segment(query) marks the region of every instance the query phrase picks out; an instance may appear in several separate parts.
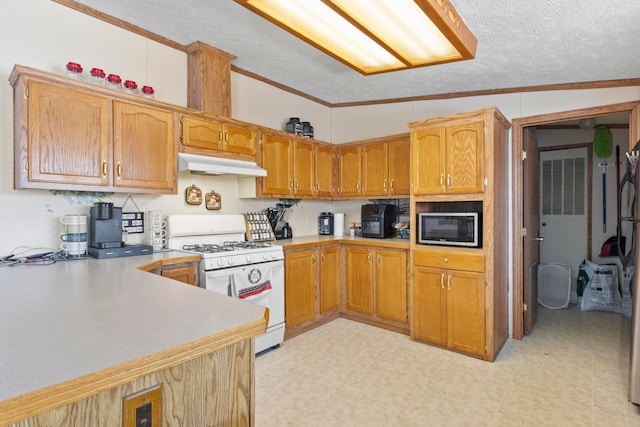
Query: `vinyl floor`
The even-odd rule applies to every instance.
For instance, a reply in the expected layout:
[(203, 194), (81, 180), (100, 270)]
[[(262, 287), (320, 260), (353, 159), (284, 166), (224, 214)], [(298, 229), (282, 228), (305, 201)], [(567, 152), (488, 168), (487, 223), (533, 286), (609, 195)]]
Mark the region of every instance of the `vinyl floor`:
[(522, 340), (509, 340), (495, 361), (491, 363), (412, 341), (404, 335), (341, 318), (287, 341), (280, 347), (256, 357), (256, 427), (285, 426), (620, 426), (640, 426), (640, 408), (627, 401), (628, 324), (621, 315), (597, 312), (583, 312), (573, 306), (563, 310), (551, 310), (540, 307), (538, 320), (532, 331)]

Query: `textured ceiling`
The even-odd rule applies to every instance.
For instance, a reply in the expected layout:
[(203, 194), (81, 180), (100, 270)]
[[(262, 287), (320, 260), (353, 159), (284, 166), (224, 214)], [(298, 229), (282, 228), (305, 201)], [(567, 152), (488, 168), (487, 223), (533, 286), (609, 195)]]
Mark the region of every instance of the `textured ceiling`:
[(640, 1), (636, 0), (451, 0), (454, 6), (478, 40), (476, 56), (473, 60), (369, 76), (364, 76), (303, 42), (230, 0), (79, 0), (78, 2), (184, 45), (200, 40), (237, 57), (233, 62), (235, 66), (332, 104), (392, 99), (543, 85), (640, 78)]

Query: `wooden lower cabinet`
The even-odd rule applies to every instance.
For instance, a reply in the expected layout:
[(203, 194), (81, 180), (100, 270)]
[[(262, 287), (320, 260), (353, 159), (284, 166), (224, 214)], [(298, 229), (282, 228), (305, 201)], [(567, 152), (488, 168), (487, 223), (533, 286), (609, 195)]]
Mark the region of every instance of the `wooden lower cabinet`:
[(465, 353), (485, 357), (484, 273), (480, 272), (453, 270), (423, 266), (414, 266), (413, 283), (412, 337), (417, 340), (423, 341)]
[(336, 245), (330, 245), (298, 250), (285, 251), (285, 337), (289, 338), (331, 320), (339, 315), (340, 303), (340, 247)]
[(320, 248), (319, 280), (320, 292), (319, 311), (320, 315), (331, 312), (334, 312), (340, 309), (340, 246), (330, 246), (332, 247)]
[(198, 267), (197, 262), (193, 264), (183, 264), (169, 265), (160, 267), (160, 275), (164, 277), (170, 278), (181, 282), (196, 286), (198, 286)]
[(316, 284), (318, 273), (317, 263), (318, 257), (316, 249), (311, 249), (285, 254), (285, 324), (286, 328), (290, 328), (302, 323), (313, 318), (316, 314), (316, 300), (317, 288)]
[(355, 311), (360, 313), (373, 314), (374, 310), (373, 303), (373, 276), (372, 249), (356, 247), (346, 247), (346, 298), (345, 305), (347, 310)]
[(408, 332), (407, 289), (407, 251), (395, 249), (385, 249), (374, 247), (347, 247), (345, 249), (345, 298), (343, 314), (348, 318), (350, 314), (357, 316), (357, 320), (362, 320), (403, 332)]

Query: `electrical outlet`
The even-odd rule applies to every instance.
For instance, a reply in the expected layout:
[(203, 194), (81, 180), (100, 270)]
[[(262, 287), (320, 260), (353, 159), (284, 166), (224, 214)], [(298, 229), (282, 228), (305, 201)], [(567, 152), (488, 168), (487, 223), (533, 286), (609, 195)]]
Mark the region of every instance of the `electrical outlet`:
[(162, 424), (162, 383), (153, 387), (125, 397), (123, 399), (123, 416), (122, 427), (160, 427)]

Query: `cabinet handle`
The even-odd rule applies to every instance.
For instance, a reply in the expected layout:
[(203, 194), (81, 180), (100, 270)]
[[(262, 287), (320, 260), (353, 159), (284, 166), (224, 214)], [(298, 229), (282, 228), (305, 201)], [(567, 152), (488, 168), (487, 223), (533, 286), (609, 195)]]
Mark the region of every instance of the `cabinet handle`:
[(443, 186), (444, 184), (444, 174), (441, 174), (440, 177), (440, 186)]
[(107, 161), (103, 159), (102, 168), (103, 177), (106, 177), (108, 172), (107, 169)]
[(441, 274), (441, 288), (444, 289), (444, 276), (445, 276), (444, 272), (442, 273)]
[(325, 264), (325, 255), (324, 252), (321, 256), (321, 264)]
[(118, 162), (117, 167), (117, 176), (120, 180), (121, 179), (122, 173), (122, 166), (120, 162)]
[(220, 128), (219, 133), (219, 145), (223, 140), (223, 132)]
[(393, 177), (390, 181), (390, 190), (393, 190)]
[(225, 142), (226, 144), (229, 140), (229, 135), (228, 131), (225, 131)]
[(448, 257), (443, 257), (443, 262), (447, 263), (449, 261)]
[(292, 180), (290, 177), (289, 182), (289, 189), (292, 189)]
[(358, 181), (356, 185), (357, 192), (358, 191), (360, 191), (360, 182)]
[(297, 178), (295, 181), (295, 189), (297, 190), (299, 188), (299, 184)]
[(451, 276), (450, 274), (448, 276), (447, 285), (449, 292), (451, 289)]
[(448, 174), (447, 177), (447, 187), (450, 187), (451, 185), (451, 174)]
[(387, 183), (386, 178), (383, 182), (383, 189), (386, 190), (387, 188)]
[(368, 258), (368, 264), (371, 264), (371, 254), (369, 251), (368, 256), (367, 260)]
[(314, 266), (316, 263), (316, 256), (314, 253), (312, 256), (312, 262)]
[(319, 191), (319, 187), (320, 187), (318, 180), (316, 183), (316, 190)]
[(380, 255), (378, 254), (376, 258), (376, 263), (379, 268), (380, 265)]

